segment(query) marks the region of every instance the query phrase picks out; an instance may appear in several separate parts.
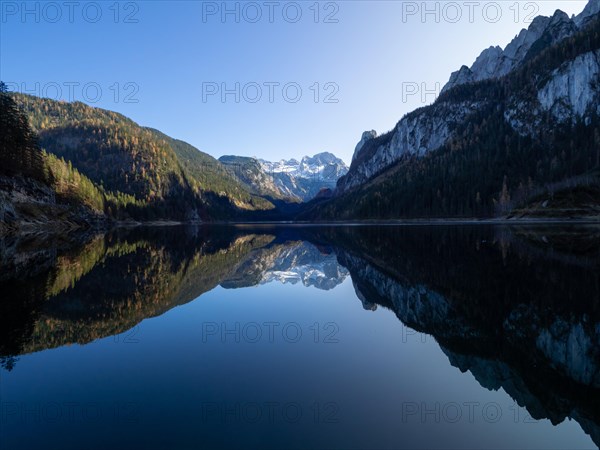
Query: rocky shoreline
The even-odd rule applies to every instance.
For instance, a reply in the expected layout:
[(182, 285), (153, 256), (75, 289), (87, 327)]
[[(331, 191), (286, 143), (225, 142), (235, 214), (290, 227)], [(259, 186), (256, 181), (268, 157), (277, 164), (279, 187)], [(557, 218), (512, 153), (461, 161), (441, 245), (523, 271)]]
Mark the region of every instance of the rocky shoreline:
[(54, 233), (67, 233), (77, 230), (82, 230), (98, 228), (105, 228), (109, 223), (108, 219), (103, 215), (82, 206), (62, 203), (58, 202), (54, 192), (50, 187), (31, 179), (20, 176), (10, 177), (0, 175), (0, 234), (16, 234), (41, 232)]

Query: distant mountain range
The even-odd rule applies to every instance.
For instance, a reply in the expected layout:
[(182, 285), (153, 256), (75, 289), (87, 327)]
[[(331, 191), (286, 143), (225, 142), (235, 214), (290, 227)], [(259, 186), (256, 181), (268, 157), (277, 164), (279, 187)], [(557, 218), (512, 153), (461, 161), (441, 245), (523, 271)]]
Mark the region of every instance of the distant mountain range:
[[(314, 220), (420, 217), (464, 217), (527, 214), (531, 204), (546, 204), (548, 214), (570, 217), (588, 214), (600, 215), (600, 185), (598, 178), (600, 161), (600, 0), (590, 0), (580, 15), (570, 18), (560, 10), (551, 17), (537, 17), (504, 48), (491, 47), (483, 51), (471, 67), (464, 66), (453, 74), (439, 97), (432, 105), (420, 108), (404, 116), (390, 132), (380, 135), (373, 131), (364, 132), (355, 150), (349, 172), (338, 181), (334, 198), (312, 206), (301, 217)], [(569, 201), (557, 204), (554, 193), (569, 189)]]
[(348, 167), (342, 160), (331, 153), (324, 152), (316, 154), (312, 157), (306, 156), (299, 161), (294, 159), (272, 162), (262, 159), (234, 156), (222, 156), (219, 161), (229, 167), (232, 173), (236, 175), (247, 187), (252, 192), (266, 196), (271, 196), (276, 199), (289, 199), (293, 201), (308, 201), (312, 199), (325, 189), (334, 189), (339, 178), (348, 172)]

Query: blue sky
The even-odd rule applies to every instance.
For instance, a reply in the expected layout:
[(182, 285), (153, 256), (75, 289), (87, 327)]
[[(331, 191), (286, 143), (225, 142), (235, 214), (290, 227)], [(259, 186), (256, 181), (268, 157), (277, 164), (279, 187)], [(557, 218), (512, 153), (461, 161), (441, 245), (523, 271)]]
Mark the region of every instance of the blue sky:
[[(13, 89), (55, 98), (74, 99), (125, 114), (140, 124), (157, 128), (214, 156), (237, 154), (274, 160), (330, 151), (350, 162), (355, 146), (364, 130), (376, 129), (380, 133), (391, 129), (405, 113), (434, 101), (434, 94), (462, 64), (470, 65), (480, 52), (491, 45), (505, 46), (537, 14), (549, 15), (559, 8), (571, 15), (582, 11), (586, 1), (496, 2), (413, 2), (391, 1), (208, 2), (116, 1), (92, 2), (26, 2), (0, 2), (0, 78)], [(222, 98), (222, 87), (230, 92)], [(434, 92), (422, 97), (422, 91)]]

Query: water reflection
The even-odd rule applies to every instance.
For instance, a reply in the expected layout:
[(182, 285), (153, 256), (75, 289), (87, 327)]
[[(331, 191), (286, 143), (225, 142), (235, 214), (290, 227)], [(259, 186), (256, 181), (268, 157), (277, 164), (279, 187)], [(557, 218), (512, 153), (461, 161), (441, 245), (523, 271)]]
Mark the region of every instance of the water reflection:
[(72, 344), (87, 344), (95, 340), (128, 332), (145, 319), (161, 315), (179, 305), (185, 304), (220, 286), (228, 290), (277, 282), (301, 284), (322, 290), (332, 290), (350, 276), (357, 297), (367, 311), (383, 307), (392, 310), (404, 326), (434, 337), (452, 366), (472, 374), (484, 389), (503, 389), (535, 419), (547, 418), (555, 425), (568, 418), (575, 419), (596, 444), (600, 444), (600, 233), (597, 227), (545, 228), (463, 227), (266, 227), (256, 228), (235, 228), (193, 227), (120, 230), (104, 235), (79, 236), (75, 239), (40, 237), (1, 240), (0, 357), (4, 370), (15, 370), (19, 356)]

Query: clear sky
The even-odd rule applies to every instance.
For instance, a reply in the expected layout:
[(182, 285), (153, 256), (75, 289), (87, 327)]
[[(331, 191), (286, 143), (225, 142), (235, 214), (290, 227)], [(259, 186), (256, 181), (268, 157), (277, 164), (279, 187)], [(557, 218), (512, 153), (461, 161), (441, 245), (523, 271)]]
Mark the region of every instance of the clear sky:
[(349, 162), (362, 131), (374, 129), (380, 133), (391, 129), (405, 113), (434, 101), (434, 94), (420, 95), (424, 90), (436, 92), (462, 64), (470, 65), (483, 49), (495, 44), (504, 47), (536, 14), (550, 15), (559, 8), (570, 15), (581, 11), (587, 2), (576, 0), (526, 2), (504, 1), (411, 2), (393, 1), (282, 2), (276, 1), (240, 2), (162, 1), (38, 2), (4, 1), (0, 2), (0, 77), (12, 89), (55, 98), (74, 99), (125, 114), (142, 125), (153, 127), (192, 144), (211, 155), (238, 154), (274, 160), (330, 151)]

